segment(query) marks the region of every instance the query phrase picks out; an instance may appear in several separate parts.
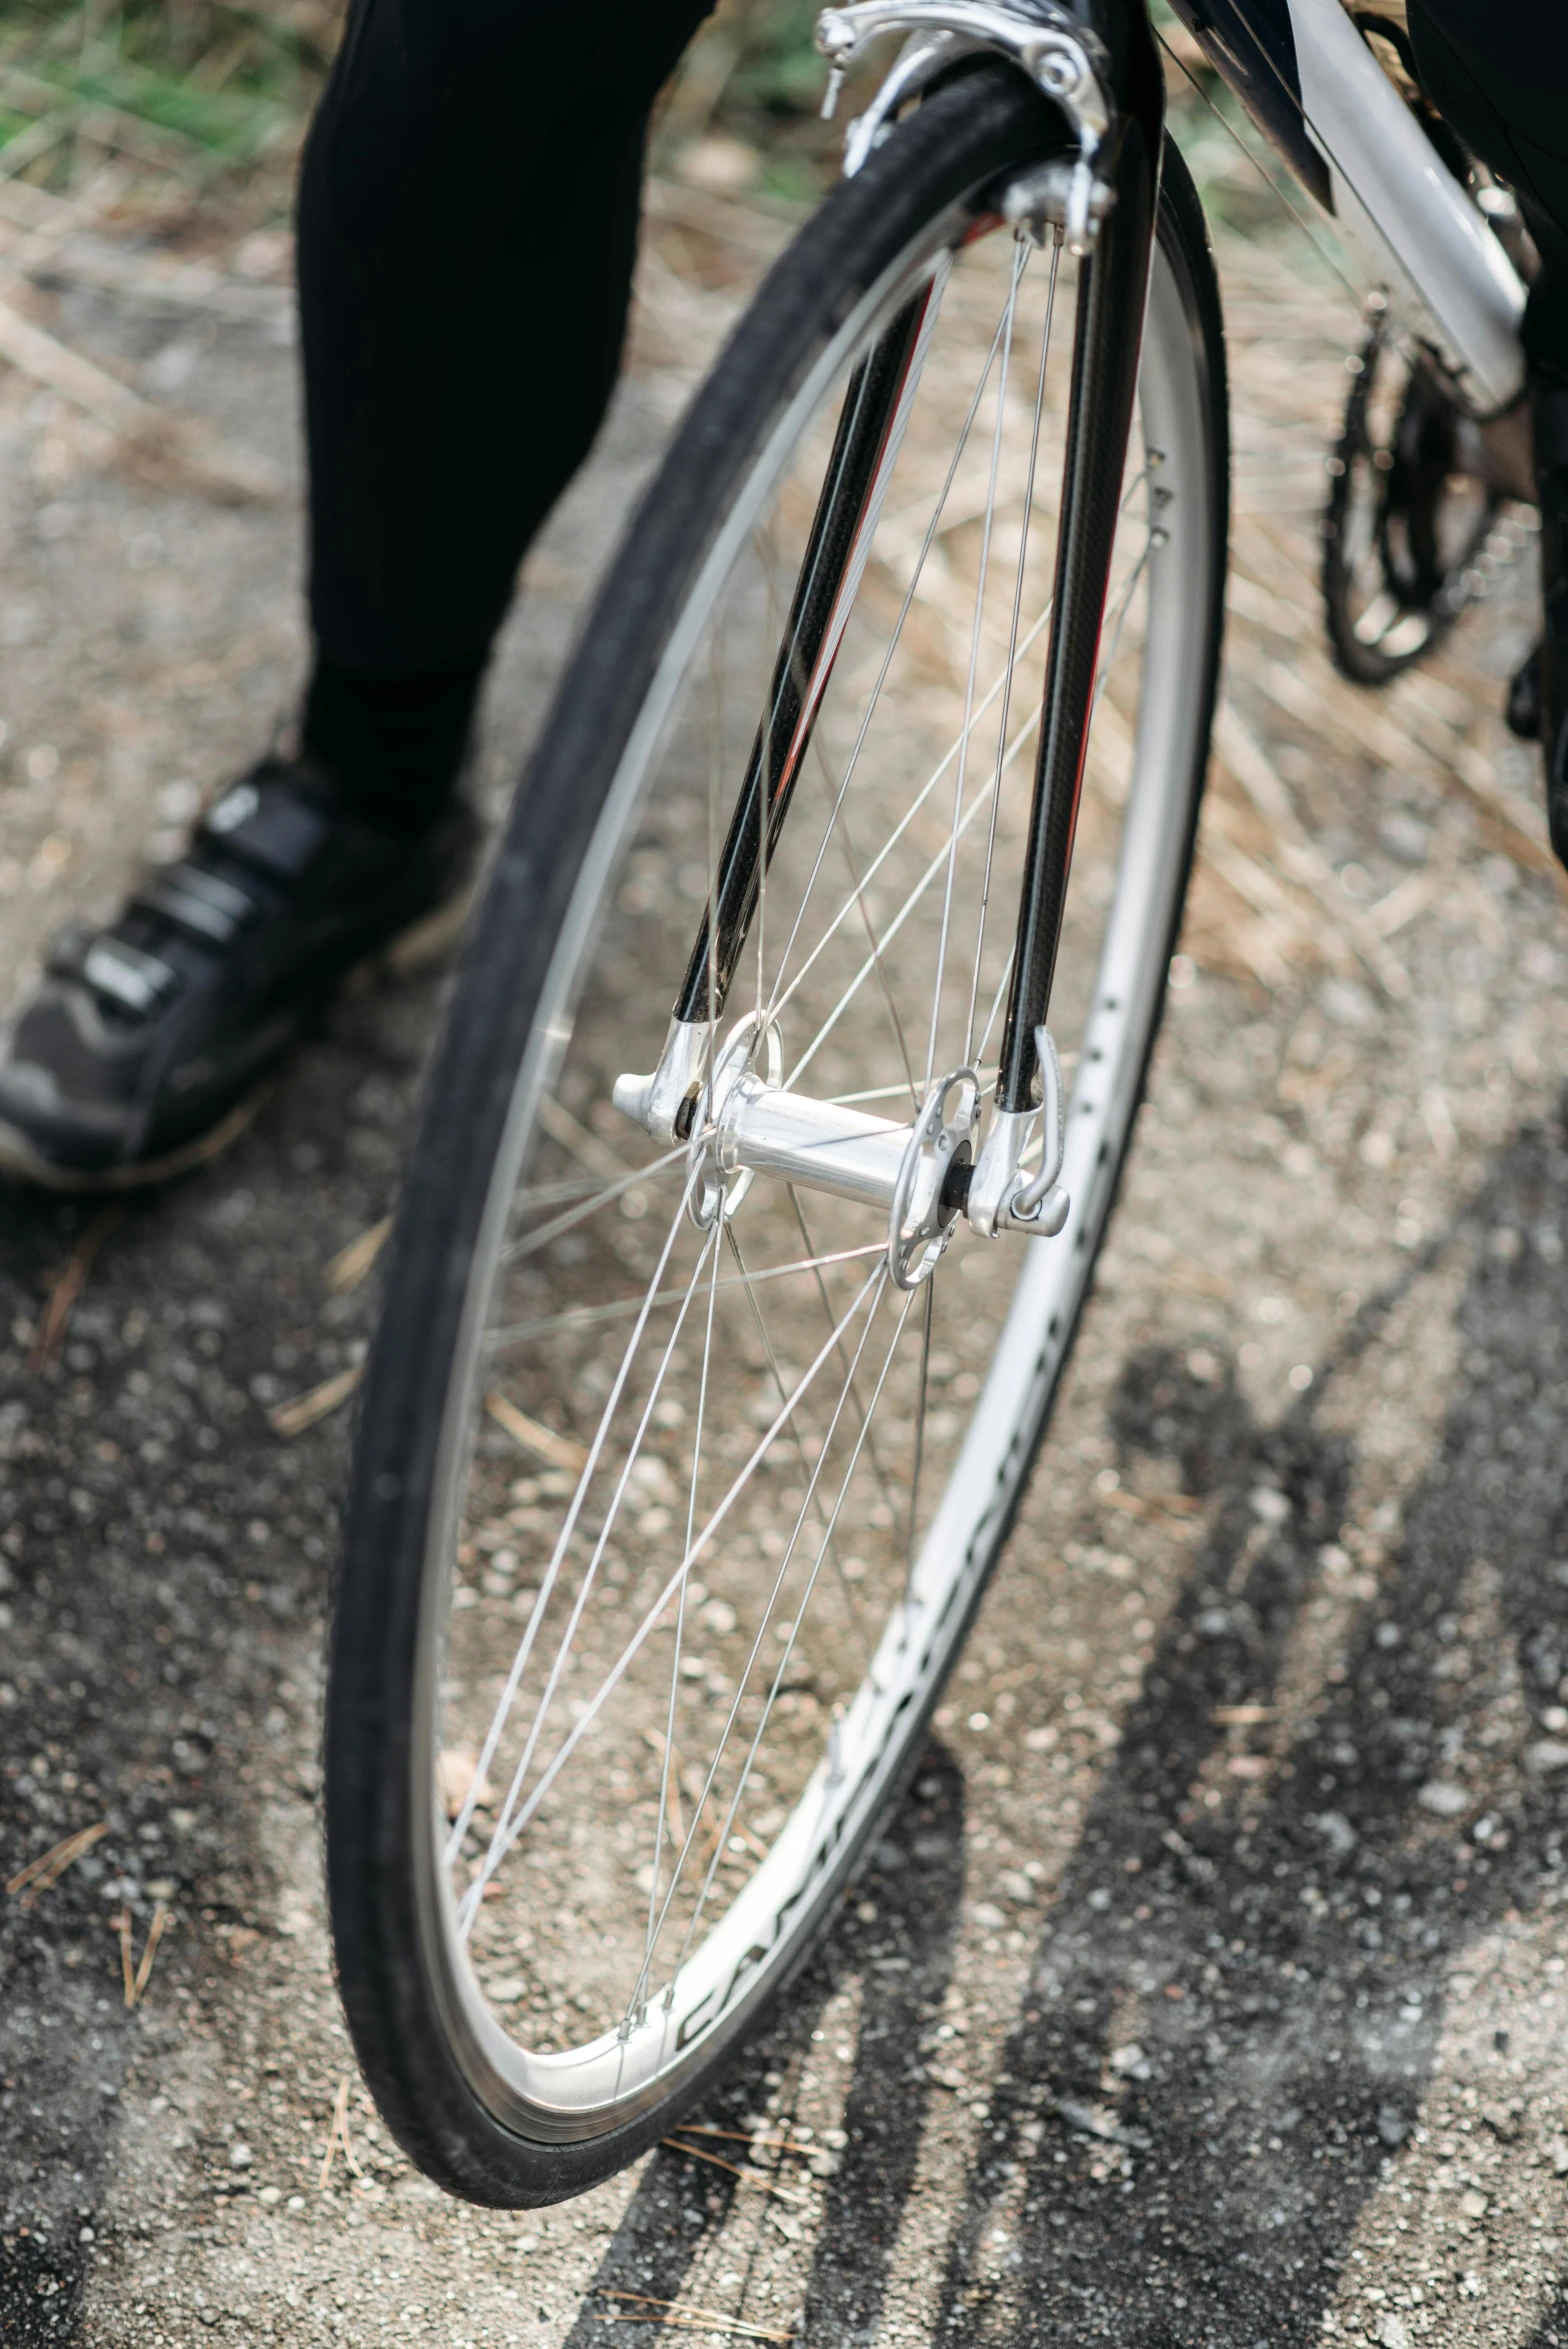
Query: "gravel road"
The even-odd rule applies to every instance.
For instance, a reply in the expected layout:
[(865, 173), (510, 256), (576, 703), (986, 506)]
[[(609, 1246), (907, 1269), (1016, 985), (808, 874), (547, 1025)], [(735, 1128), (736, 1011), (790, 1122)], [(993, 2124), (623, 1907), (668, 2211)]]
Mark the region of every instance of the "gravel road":
[[(1133, 1170), (1050, 1452), (914, 1787), (816, 1965), (703, 2118), (798, 2144), (764, 2185), (667, 2149), (579, 2203), (515, 2218), (448, 2204), (394, 2155), (353, 2076), (328, 1970), (316, 1810), (321, 1623), (346, 1411), (284, 1438), (268, 1414), (358, 1359), (375, 1284), (333, 1289), (328, 1265), (389, 1206), (440, 975), (407, 969), (341, 1003), (241, 1143), (207, 1173), (108, 1216), (10, 1194), (0, 1217), (0, 1863), (8, 1877), (76, 1831), (105, 1827), (69, 1866), (0, 1907), (0, 2339), (33, 2345), (604, 2343), (631, 2292), (816, 2349), (875, 2343), (1554, 2344), (1568, 2337), (1568, 1821), (1568, 1131), (1568, 934), (1526, 755), (1500, 729), (1500, 685), (1531, 631), (1528, 550), (1432, 667), (1369, 699), (1332, 678), (1314, 619), (1315, 509), (1355, 311), (1274, 229), (1222, 241), (1237, 386), (1237, 532), (1228, 701), (1187, 935)], [(108, 910), (152, 831), (170, 834), (288, 707), (300, 661), (295, 504), (230, 507), (129, 467), (51, 393), (0, 381), (6, 993), (66, 912)], [(777, 232), (759, 215), (666, 191), (649, 249), (633, 364), (602, 446), (531, 561), (492, 697), (488, 780), (504, 791), (592, 574), (692, 379)], [(292, 363), (281, 294), (206, 309), (62, 277), (56, 330), (294, 475)]]

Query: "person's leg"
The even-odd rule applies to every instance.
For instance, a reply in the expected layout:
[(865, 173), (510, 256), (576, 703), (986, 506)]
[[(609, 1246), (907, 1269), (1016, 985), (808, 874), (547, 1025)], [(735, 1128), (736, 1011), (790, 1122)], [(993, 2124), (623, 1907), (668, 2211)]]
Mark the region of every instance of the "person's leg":
[(177, 865), (150, 879), (107, 930), (64, 934), (0, 1053), (0, 1168), (72, 1189), (144, 1179), (206, 1153), (234, 1129), (256, 1084), (351, 965), (455, 891), (472, 857), (474, 820), (454, 791), (482, 671), (528, 540), (588, 449), (610, 396), (625, 326), (647, 113), (706, 0), (616, 0), (596, 19), (575, 0), (359, 0), (309, 143), (300, 206), (300, 271), (311, 484), (311, 619), (317, 647), (297, 759), (268, 759), (218, 800)]
[(1524, 323), (1541, 523), (1543, 637), (1533, 679), (1523, 671), (1511, 699), (1511, 722), (1525, 731), (1533, 717), (1543, 745), (1550, 833), (1558, 856), (1568, 864), (1568, 11), (1559, 0), (1410, 0), (1409, 18), (1415, 61), (1426, 93), (1476, 154), (1515, 190), (1543, 264), (1527, 304)]
[(430, 817), (460, 760), (480, 677), (526, 545), (590, 448), (617, 373), (634, 261), (645, 127), (653, 99), (711, 0), (627, 0), (586, 21), (581, 0), (359, 0), (307, 147), (299, 208), (299, 271), (311, 485), (311, 615), (318, 661), (305, 704), (305, 743), (337, 771), (360, 813), (409, 829)]

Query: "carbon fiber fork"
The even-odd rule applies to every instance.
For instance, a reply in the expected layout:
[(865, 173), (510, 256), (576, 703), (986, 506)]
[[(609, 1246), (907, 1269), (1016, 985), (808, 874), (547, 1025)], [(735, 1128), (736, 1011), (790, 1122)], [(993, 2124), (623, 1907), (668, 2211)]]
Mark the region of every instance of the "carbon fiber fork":
[(1081, 269), (1050, 634), (1031, 819), (996, 1103), (1003, 1112), (1026, 1111), (1040, 1098), (1035, 1028), (1046, 1023), (1059, 944), (1095, 687), (1097, 661), (1134, 403), (1157, 200), (1164, 97), (1158, 54), (1142, 7), (1116, 12), (1118, 118), (1107, 172), (1115, 197)]
[(757, 731), (718, 866), (711, 922), (704, 915), (673, 1015), (686, 1024), (716, 1019), (724, 1007), (759, 898), (763, 867), (772, 858), (802, 765), (831, 663), (830, 626), (872, 492), (929, 294), (924, 292), (903, 307), (851, 377), (771, 683), (768, 706)]

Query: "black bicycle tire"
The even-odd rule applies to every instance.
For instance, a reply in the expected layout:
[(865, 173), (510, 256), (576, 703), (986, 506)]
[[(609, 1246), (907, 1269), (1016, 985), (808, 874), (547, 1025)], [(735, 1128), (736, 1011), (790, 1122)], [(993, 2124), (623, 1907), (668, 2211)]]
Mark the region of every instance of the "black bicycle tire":
[[(432, 1386), (456, 1342), (470, 1261), (536, 1000), (626, 732), (640, 707), (669, 623), (763, 425), (861, 295), (927, 220), (1060, 137), (1054, 118), (1016, 74), (984, 67), (938, 93), (829, 199), (774, 269), (682, 426), (587, 622), (521, 789), (461, 962), (443, 1034), (433, 1059), (386, 1262), (381, 1319), (367, 1369), (335, 1592), (326, 1727), (327, 1864), (335, 1963), (355, 2049), (387, 2126), (417, 2165), (449, 2190), (480, 2203), (519, 2207), (565, 2198), (616, 2172), (659, 2136), (727, 2063), (764, 2008), (740, 2012), (696, 2077), (613, 2135), (548, 2147), (518, 2139), (477, 2100), (446, 2042), (419, 1959), (407, 1820), (416, 1797), (406, 1760), (413, 1646), (425, 1547), (423, 1506), (434, 1475)], [(1185, 896), (1219, 662), (1228, 490), (1226, 375), (1218, 291), (1198, 197), (1178, 156), (1168, 151), (1159, 227), (1187, 286), (1196, 361), (1206, 379), (1215, 562), (1191, 817), (1168, 954)], [(818, 1907), (825, 1914), (860, 1858), (856, 1848)], [(1049, 1396), (1027, 1440), (1031, 1458), (1049, 1420)], [(907, 1741), (904, 1778), (919, 1761), (919, 1729)], [(1000, 1527), (986, 1570), (1004, 1545), (1011, 1522)], [(789, 1978), (771, 1980), (764, 2009)]]

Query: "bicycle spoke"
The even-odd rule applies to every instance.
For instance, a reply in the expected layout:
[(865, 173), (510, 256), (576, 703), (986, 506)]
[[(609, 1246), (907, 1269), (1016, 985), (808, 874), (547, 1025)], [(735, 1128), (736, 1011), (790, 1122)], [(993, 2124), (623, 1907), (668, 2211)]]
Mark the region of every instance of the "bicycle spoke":
[[(759, 1625), (743, 1670), (739, 1677), (736, 1698), (730, 1709), (709, 1767), (696, 1810), (698, 1817), (710, 1798), (724, 1752), (738, 1716), (741, 1698), (760, 1653), (765, 1629), (783, 1589), (805, 1519), (825, 1467), (832, 1434), (836, 1428), (850, 1383), (847, 1379), (834, 1414), (828, 1437), (820, 1454), (806, 1495), (797, 1514), (792, 1532), (769, 1593), (767, 1605), (759, 1611)], [(729, 1811), (720, 1834), (696, 1908), (688, 1924), (684, 1941), (672, 1971), (677, 1973), (684, 1960), (700, 1918), (702, 1902), (706, 1899), (745, 1781), (744, 1769)], [(800, 1621), (804, 1616), (824, 1552), (820, 1551), (791, 1627), (791, 1638), (786, 1645), (784, 1659), (775, 1675), (775, 1685), (770, 1694), (762, 1722), (753, 1738), (752, 1755), (770, 1716), (784, 1667), (793, 1651)], [(869, 1340), (885, 1280), (885, 1272), (879, 1280), (853, 1360), (851, 1379)], [(690, 1851), (695, 1837), (695, 1817), (693, 1827), (689, 1830), (658, 1928), (660, 1934), (667, 1919), (676, 1881)], [(840, 1495), (828, 1519), (830, 1529), (835, 1528), (843, 1497), (858, 1461), (858, 1444), (842, 1483)], [(897, 1329), (902, 1329), (903, 1317), (901, 1313)], [(899, 1330), (895, 1330), (894, 1345), (895, 1350)]]
[[(862, 988), (872, 966), (869, 958), (863, 962), (786, 1078), (786, 1085), (793, 1087)], [(951, 850), (946, 846), (930, 861), (883, 935), (884, 951), (918, 907), (939, 874), (946, 872)], [(994, 777), (978, 791), (956, 829), (959, 839), (990, 803), (997, 785)], [(1038, 709), (1024, 722), (1005, 754), (1000, 771), (1005, 774), (1039, 724)]]
[[(862, 878), (862, 889), (869, 884), (896, 850), (960, 752), (962, 736), (954, 740), (911, 801)], [(855, 908), (852, 897), (842, 905), (802, 966), (781, 994), (776, 992), (768, 1007), (770, 1017), (776, 1018), (799, 991), (836, 934)], [(1052, 607), (1049, 599), (1018, 647), (1018, 659), (1024, 658), (1049, 622)], [(1003, 679), (998, 678), (974, 711), (974, 726), (978, 725), (1003, 688)]]
[(976, 1052), (976, 1059), (983, 1061), (994, 1030), (1003, 1010), (1011, 980), (1016, 953), (1016, 940), (1010, 946), (998, 982)]
[(998, 723), (998, 761), (980, 890), (976, 940), (962, 1062), (969, 1063), (973, 1049), (975, 1017), (983, 955), (1001, 790), (1000, 763), (1006, 747), (1012, 684), (1018, 657), (1018, 644), (1046, 382), (1061, 247), (1053, 244), (1049, 274), (1023, 500), (1023, 517), (1015, 576), (1001, 712)]
[[(492, 1762), (567, 1551), (575, 1531), (652, 1306), (650, 1292), (626, 1346), (540, 1587), (523, 1639), (514, 1656), (501, 1699), (495, 1709), (475, 1770), (448, 1840), (446, 1856), (449, 1865), (455, 1860), (473, 1815), (479, 1789)], [(652, 1289), (656, 1288), (677, 1239), (696, 1175), (690, 1174), (662, 1250)]]
[(804, 886), (800, 906), (780, 960), (773, 988), (776, 996), (810, 903), (826, 851), (834, 819), (846, 796), (881, 701), (882, 694), (946, 507), (1001, 342), (1003, 323), (998, 323), (925, 533), (874, 684), (858, 723), (857, 734), (812, 868)]
[(892, 985), (883, 960), (880, 944), (864, 891), (845, 820), (840, 809), (835, 813), (834, 830), (850, 873), (853, 894), (876, 968), (879, 987), (906, 1074), (906, 1080), (912, 1107), (918, 1109), (920, 1099), (903, 1024)]
[[(964, 722), (957, 770), (926, 1055), (925, 1090), (929, 1090), (935, 1074), (936, 1053), (957, 863), (959, 820), (963, 802), (981, 648), (984, 611), (1004, 428), (1006, 401), (1018, 290), (1032, 248), (1025, 234), (1016, 234), (997, 394), (988, 483), (976, 584), (969, 659), (965, 685)], [(993, 810), (1000, 790), (1000, 767), (991, 797)]]
[(921, 1469), (923, 1464), (925, 1423), (928, 1405), (932, 1326), (935, 1296), (933, 1283), (927, 1282), (924, 1287), (924, 1305), (918, 1397), (915, 1418), (915, 1445), (913, 1469), (911, 1474), (905, 1566), (906, 1588), (914, 1573)]
[[(897, 1509), (892, 1490), (872, 1440), (869, 1444), (869, 1456), (885, 1504), (896, 1518)], [(814, 1250), (798, 1189), (793, 1185), (788, 1185), (788, 1193), (797, 1224), (808, 1251)], [(815, 1274), (816, 1290), (825, 1316), (831, 1326), (833, 1315), (820, 1267)], [(858, 1420), (862, 1426), (866, 1425), (865, 1415), (857, 1395), (852, 1393)]]
[[(545, 1335), (584, 1330), (641, 1312), (645, 1300), (631, 1298), (596, 1307), (578, 1308), (493, 1333), (489, 1341), (492, 1349)], [(885, 1251), (885, 1238), (873, 1242), (760, 1269), (749, 1276), (753, 1284), (824, 1270), (834, 1265), (860, 1261)], [(684, 1288), (666, 1288), (648, 1301), (653, 1310), (679, 1303), (686, 1293)], [(697, 1291), (698, 1296), (742, 1286), (738, 1277), (721, 1277)]]
[[(733, 1227), (726, 1225), (726, 1237), (746, 1285), (747, 1299), (773, 1382), (781, 1401), (787, 1390), (775, 1351), (743, 1261)], [(869, 1661), (870, 1648), (862, 1616), (861, 1603), (843, 1574), (840, 1562), (835, 1555), (835, 1570), (863, 1649)], [(812, 1471), (798, 1423), (792, 1421), (790, 1433), (802, 1471), (809, 1479)]]
[[(500, 1260), (504, 1264), (514, 1264), (570, 1231), (605, 1205), (664, 1173), (684, 1161), (687, 1155), (684, 1145), (678, 1145), (643, 1168), (592, 1189), (579, 1205), (503, 1249)], [(519, 1204), (538, 1194), (519, 1193)]]
[[(683, 1578), (678, 1595), (651, 1874), (643, 1954), (627, 2011), (628, 2017), (643, 2003), (654, 1950), (660, 1867), (665, 1837), (669, 1830), (668, 1817), (688, 1585)], [(710, 1282), (693, 1445), (684, 1545), (689, 1553), (694, 1536), (718, 1284)]]
[[(664, 1352), (580, 1584), (515, 1771), (503, 1819), (509, 1813), (526, 1775), (553, 1704), (580, 1621), (642, 1449), (697, 1285), (695, 1271)], [(716, 1255), (722, 1218), (705, 1241), (698, 1260), (698, 1272), (711, 1248)]]
[(488, 1882), (533, 1815), (664, 1614), (672, 1598), (727, 1519), (756, 1466), (783, 1428), (868, 1297), (879, 1295), (886, 1278), (885, 1264), (880, 1264), (863, 1285), (726, 1492), (626, 1646), (592, 1700), (586, 1703), (571, 1732), (543, 1769), (531, 1793), (516, 1811), (505, 1808), (463, 1906), (471, 1921)]
[[(756, 979), (754, 1011), (760, 1013), (764, 1000), (767, 894), (773, 751), (773, 736), (782, 684), (771, 685), (759, 734), (762, 755), (756, 760), (756, 833), (758, 869), (754, 948)], [(776, 561), (764, 564), (768, 600), (764, 642), (777, 635), (778, 586)], [(786, 679), (793, 681), (793, 646), (785, 666)]]
[[(756, 1753), (776, 1702), (799, 1636), (799, 1629), (820, 1571), (822, 1552), (818, 1553), (792, 1622), (790, 1636), (786, 1643), (765, 1702), (762, 1721), (756, 1730), (721, 1829), (718, 1843), (676, 1961), (676, 1971), (684, 1963), (712, 1888), (714, 1874), (749, 1775), (755, 1763)], [(870, 1412), (874, 1413), (893, 1363), (914, 1298), (912, 1294), (906, 1298), (899, 1313), (889, 1348), (871, 1400)], [(829, 1533), (835, 1531), (866, 1439), (864, 1432), (856, 1440), (829, 1521)], [(855, 1369), (869, 1339), (874, 1319), (874, 1308), (855, 1356)], [(738, 1707), (733, 1707), (721, 1738), (720, 1751), (733, 1726)], [(759, 1631), (748, 1662), (748, 1672), (760, 1651), (761, 1635)], [(705, 1796), (711, 1789), (717, 1766), (717, 1755), (704, 1790)], [(834, 1419), (835, 1428), (843, 1407), (842, 1397)], [(818, 1465), (818, 1474), (827, 1452), (826, 1443)], [(798, 1539), (799, 1519), (794, 1537)], [(867, 1428), (871, 1420), (868, 1412)]]
[[(871, 403), (880, 391), (879, 350), (871, 352), (856, 371), (837, 434), (832, 477), (819, 504), (807, 566), (791, 603), (790, 637), (775, 672), (776, 681), (763, 733), (757, 779), (756, 1015), (761, 1016), (766, 993), (765, 920), (767, 879), (777, 823), (786, 805), (856, 596), (893, 468), (896, 463), (950, 266), (944, 255), (920, 296), (920, 312), (894, 394), (894, 403), (869, 478), (863, 487), (837, 582), (826, 576), (825, 566), (835, 560), (842, 536), (841, 496), (859, 462), (862, 423), (876, 418)], [(814, 614), (819, 585), (833, 598), (819, 637), (806, 648), (799, 631), (815, 636)], [(785, 688), (794, 689), (790, 728), (775, 772), (775, 741), (780, 717), (789, 709)], [(895, 342), (906, 313), (901, 313), (889, 331)]]
[(1090, 726), (1097, 713), (1119, 650), (1121, 638), (1134, 592), (1147, 566), (1149, 556), (1156, 541), (1151, 528), (1130, 570), (1110, 615), (1109, 644), (1096, 678), (1090, 713)]
[[(861, 879), (861, 891), (872, 881), (896, 849), (998, 696), (1009, 692), (1019, 664), (1033, 648), (1052, 617), (1053, 601), (1050, 597), (1018, 642), (1001, 672), (974, 709), (972, 723), (954, 739), (927, 777)], [(769, 1017), (776, 1019), (799, 990), (838, 931), (856, 907), (853, 896), (842, 905), (802, 966), (781, 994), (776, 986), (768, 1007)], [(1039, 721), (1034, 712), (1005, 750), (1004, 768), (1011, 765)], [(1147, 464), (1126, 488), (1119, 512), (1125, 514), (1136, 491), (1148, 477)], [(814, 879), (827, 845), (825, 840), (812, 874)]]

